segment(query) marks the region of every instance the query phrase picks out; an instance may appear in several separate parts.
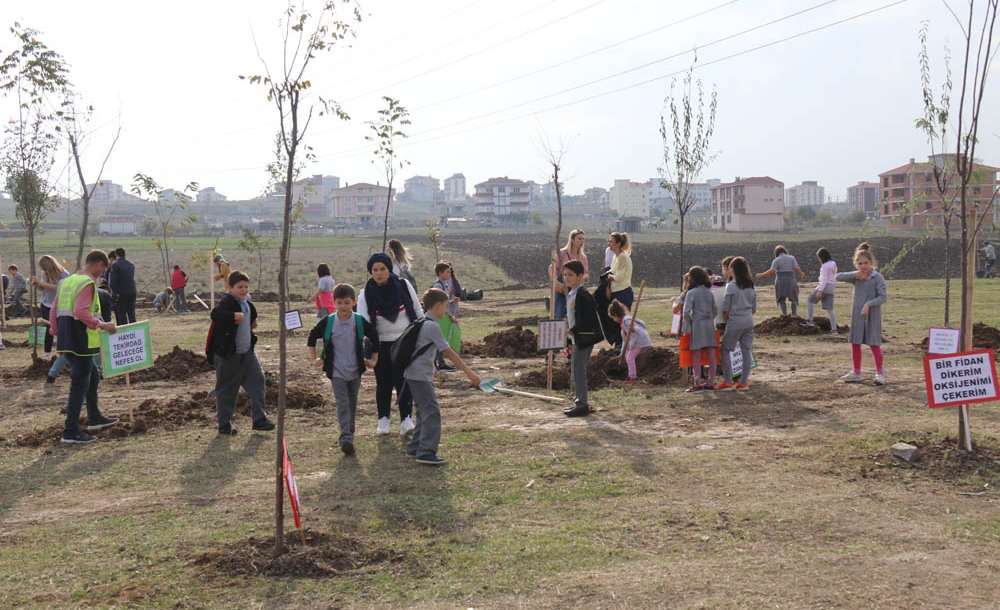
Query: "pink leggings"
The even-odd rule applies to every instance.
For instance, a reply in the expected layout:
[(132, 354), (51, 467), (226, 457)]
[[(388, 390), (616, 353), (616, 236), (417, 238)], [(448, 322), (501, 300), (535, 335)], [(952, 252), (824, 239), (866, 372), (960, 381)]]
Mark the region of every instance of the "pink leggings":
[(625, 359), (627, 364), (628, 374), (628, 380), (637, 380), (636, 359), (638, 355), (644, 348), (640, 347), (638, 348), (632, 348), (628, 349), (625, 355)]
[[(862, 357), (862, 344), (852, 344), (853, 369), (855, 373), (861, 373)], [(876, 372), (883, 372), (883, 354), (880, 346), (870, 346), (875, 364)]]

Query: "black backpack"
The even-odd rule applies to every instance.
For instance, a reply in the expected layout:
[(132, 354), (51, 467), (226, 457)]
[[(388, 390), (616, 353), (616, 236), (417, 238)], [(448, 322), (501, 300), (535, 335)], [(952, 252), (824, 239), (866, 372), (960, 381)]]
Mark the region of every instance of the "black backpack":
[(413, 361), (433, 347), (434, 343), (430, 343), (417, 350), (416, 345), (421, 329), (427, 318), (419, 318), (407, 327), (393, 345), (390, 352), (390, 356), (394, 371), (395, 370), (405, 371)]

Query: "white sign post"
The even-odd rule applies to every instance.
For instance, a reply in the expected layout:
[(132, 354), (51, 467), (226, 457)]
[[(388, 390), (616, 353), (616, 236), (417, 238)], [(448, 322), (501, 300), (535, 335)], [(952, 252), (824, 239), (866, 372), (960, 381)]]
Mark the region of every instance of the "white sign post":
[(924, 360), (925, 382), (929, 408), (937, 408), (965, 405), (993, 401), (1000, 401), (1000, 384), (998, 384), (994, 352), (990, 350), (976, 350), (968, 352), (948, 355), (927, 355)]
[(551, 320), (539, 322), (538, 345), (539, 351), (548, 351), (564, 349), (567, 345), (567, 326), (565, 320)]
[(959, 352), (960, 340), (960, 330), (957, 329), (933, 327), (929, 329), (927, 354), (953, 354)]
[(102, 376), (106, 378), (125, 375), (126, 387), (129, 406), (130, 421), (134, 423), (134, 406), (131, 393), (130, 373), (149, 368), (154, 365), (151, 340), (150, 325), (149, 321), (144, 321), (117, 327), (115, 333), (100, 332), (101, 350)]
[(676, 336), (680, 335), (682, 319), (682, 314), (673, 314), (670, 333), (672, 336)]
[(297, 310), (286, 311), (284, 318), (284, 322), (286, 330), (292, 331), (303, 327), (300, 312)]

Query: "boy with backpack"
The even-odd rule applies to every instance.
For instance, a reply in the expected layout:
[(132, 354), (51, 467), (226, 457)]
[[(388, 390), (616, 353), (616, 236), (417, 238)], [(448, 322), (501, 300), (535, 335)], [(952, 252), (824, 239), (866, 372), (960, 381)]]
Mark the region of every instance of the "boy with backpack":
[(253, 420), (252, 429), (258, 431), (272, 431), (275, 426), (267, 417), (265, 406), (266, 387), (264, 373), (254, 351), (257, 338), (252, 331), (255, 327), (258, 315), (255, 306), (248, 300), (249, 290), (249, 277), (241, 271), (233, 271), (227, 278), (228, 291), (211, 313), (212, 322), (207, 339), (206, 353), (209, 363), (214, 365), (216, 370), (216, 397), (219, 435), (230, 436), (238, 432), (230, 423), (235, 411), (237, 395), (242, 386), (251, 402)]
[[(332, 291), (335, 310), (320, 320), (311, 331), (307, 341), (309, 352), (317, 367), (322, 369), (331, 382), (336, 404), (336, 411), (340, 429), (339, 446), (347, 457), (355, 454), (353, 439), (355, 430), (355, 418), (362, 375), (368, 367), (374, 368), (377, 363), (379, 342), (375, 327), (354, 311), (356, 300), (356, 291), (350, 284), (337, 284)], [(316, 345), (321, 339), (323, 347), (321, 355), (317, 356)]]
[(449, 345), (436, 321), (447, 315), (449, 298), (446, 292), (433, 288), (426, 291), (422, 298), (422, 304), (427, 317), (418, 320), (409, 326), (393, 347), (392, 354), (393, 366), (402, 369), (405, 382), (412, 394), (416, 409), (417, 423), (406, 449), (407, 454), (421, 464), (437, 466), (445, 464), (445, 460), (437, 455), (441, 432), (441, 417), (433, 383), (434, 363), (438, 350), (466, 375), (472, 387), (478, 388), (481, 380)]

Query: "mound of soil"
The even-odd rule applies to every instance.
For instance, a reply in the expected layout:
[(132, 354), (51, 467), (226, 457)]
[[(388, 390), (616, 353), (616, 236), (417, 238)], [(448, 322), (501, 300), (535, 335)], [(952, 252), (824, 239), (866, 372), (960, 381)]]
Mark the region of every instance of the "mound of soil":
[[(973, 347), (980, 349), (989, 349), (1000, 350), (1000, 330), (984, 323), (978, 322), (973, 325)], [(929, 338), (925, 337), (921, 342), (921, 348), (925, 350), (929, 347)]]
[(37, 379), (46, 377), (49, 369), (56, 358), (55, 356), (47, 358), (41, 356), (32, 362), (32, 364), (18, 371), (11, 371), (3, 372), (0, 376), (5, 379), (15, 380), (26, 379)]
[(488, 335), (481, 344), (463, 344), (463, 352), (471, 355), (502, 358), (529, 358), (539, 354), (537, 347), (537, 338), (534, 332), (516, 325), (515, 327)]
[[(253, 292), (251, 296), (253, 302), (268, 303), (277, 303), (280, 299), (280, 295), (276, 292)], [(294, 294), (289, 294), (287, 297), (289, 302), (303, 302), (307, 299), (300, 295)]]
[(544, 316), (524, 316), (496, 323), (495, 326), (520, 327), (529, 326), (537, 326), (539, 322), (549, 319)]
[[(644, 350), (637, 358), (636, 363), (637, 375), (640, 382), (652, 385), (666, 385), (679, 379), (681, 374), (678, 357), (673, 351), (665, 348), (654, 347)], [(627, 364), (620, 362), (618, 350), (603, 349), (593, 357), (588, 365), (588, 389), (600, 389), (608, 386), (611, 381), (624, 381), (627, 377)], [(546, 369), (531, 370), (519, 378), (518, 383), (530, 387), (546, 388)], [(564, 390), (570, 388), (570, 370), (568, 365), (558, 367), (553, 370), (553, 389)]]
[(192, 561), (193, 565), (203, 566), (214, 575), (239, 576), (300, 577), (321, 578), (344, 574), (381, 564), (403, 562), (404, 556), (400, 553), (385, 549), (366, 549), (363, 543), (352, 538), (327, 534), (306, 529), (304, 533), (306, 541), (304, 546), (298, 532), (290, 531), (285, 534), (285, 552), (277, 558), (273, 557), (273, 538), (268, 537), (260, 538), (254, 537), (229, 545), (221, 551), (209, 551), (196, 556)]
[(942, 438), (927, 434), (916, 434), (911, 438), (900, 439), (919, 447), (919, 459), (911, 464), (893, 458), (889, 448), (868, 456), (861, 470), (862, 477), (869, 478), (885, 477), (907, 479), (915, 475), (928, 477), (961, 486), (975, 486), (980, 488), (987, 483), (991, 488), (1000, 485), (1000, 443), (995, 439), (981, 435), (975, 439), (975, 451), (970, 453), (960, 450), (956, 439), (947, 437)]
[(213, 367), (209, 364), (205, 356), (179, 347), (175, 345), (172, 351), (157, 357), (152, 368), (136, 372), (131, 375), (131, 380), (139, 382), (154, 381), (186, 381), (199, 374), (212, 371)]
[[(826, 334), (831, 331), (831, 324), (829, 319), (825, 317), (814, 317), (815, 326), (805, 326), (806, 320), (798, 316), (780, 316), (767, 319), (757, 324), (754, 328), (755, 334), (777, 336), (798, 336)], [(844, 333), (850, 329), (847, 325), (839, 325), (838, 331)]]
[[(290, 410), (313, 410), (321, 408), (326, 404), (324, 396), (314, 391), (290, 385), (286, 385), (286, 407)], [(272, 412), (277, 408), (278, 400), (278, 386), (268, 382), (266, 389), (265, 404), (267, 409)], [(250, 415), (250, 403), (245, 393), (241, 392), (237, 398), (236, 413), (243, 415)], [(210, 407), (214, 409), (215, 403), (213, 398)]]

